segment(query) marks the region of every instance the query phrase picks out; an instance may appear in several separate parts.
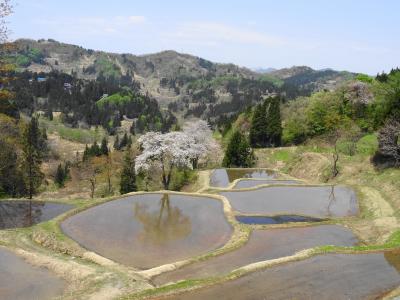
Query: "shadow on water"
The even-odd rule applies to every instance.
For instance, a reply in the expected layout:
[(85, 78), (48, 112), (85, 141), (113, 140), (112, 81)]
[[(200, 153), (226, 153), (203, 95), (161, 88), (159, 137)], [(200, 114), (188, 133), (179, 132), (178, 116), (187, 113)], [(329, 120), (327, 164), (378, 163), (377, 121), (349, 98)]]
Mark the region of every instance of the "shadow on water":
[(32, 226), (41, 222), (47, 221), (69, 210), (73, 207), (72, 205), (55, 203), (34, 201), (0, 201), (0, 229), (19, 228)]
[(70, 217), (61, 223), (61, 227), (64, 232), (84, 247), (112, 260), (128, 265), (144, 269), (193, 257), (222, 246), (229, 240), (232, 230), (223, 213), (222, 203), (216, 199), (204, 197), (170, 194), (155, 193), (151, 194), (137, 195), (112, 201), (96, 206)]
[(290, 215), (283, 215), (279, 216), (270, 217), (266, 216), (236, 216), (237, 221), (244, 224), (277, 224), (281, 224), (293, 222), (321, 222), (326, 220), (324, 219), (302, 216)]

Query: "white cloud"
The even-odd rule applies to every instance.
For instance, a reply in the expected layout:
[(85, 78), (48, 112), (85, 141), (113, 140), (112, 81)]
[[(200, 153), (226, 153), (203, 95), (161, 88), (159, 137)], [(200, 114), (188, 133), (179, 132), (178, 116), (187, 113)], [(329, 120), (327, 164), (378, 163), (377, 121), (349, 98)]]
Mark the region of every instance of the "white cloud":
[(189, 23), (180, 24), (175, 32), (167, 34), (169, 38), (173, 38), (178, 39), (182, 42), (186, 42), (191, 43), (195, 42), (199, 43), (202, 42), (214, 45), (228, 42), (232, 43), (253, 44), (270, 47), (281, 46), (287, 44), (286, 40), (282, 38), (262, 33), (244, 28), (230, 26), (222, 23), (206, 22), (193, 22)]

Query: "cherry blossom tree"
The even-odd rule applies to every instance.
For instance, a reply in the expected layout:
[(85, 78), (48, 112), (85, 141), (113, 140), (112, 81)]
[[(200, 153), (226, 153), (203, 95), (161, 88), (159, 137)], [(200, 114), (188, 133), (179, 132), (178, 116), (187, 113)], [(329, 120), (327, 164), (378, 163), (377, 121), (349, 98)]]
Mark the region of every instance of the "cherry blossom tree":
[(211, 157), (215, 158), (219, 157), (221, 153), (221, 149), (218, 143), (213, 139), (212, 135), (212, 131), (209, 126), (207, 122), (203, 120), (199, 120), (197, 121), (184, 123), (183, 132), (189, 137), (193, 138), (194, 142), (191, 146), (190, 151), (192, 151), (192, 155), (193, 159), (192, 162), (193, 168), (197, 168), (199, 163), (200, 159), (207, 161)]
[(192, 161), (194, 158), (194, 152), (191, 147), (195, 142), (194, 139), (183, 132), (172, 132), (164, 134), (156, 132), (149, 132), (139, 138), (138, 140), (142, 153), (136, 157), (135, 164), (136, 173), (146, 173), (154, 166), (158, 168), (161, 172), (163, 186), (167, 190), (169, 186), (173, 169), (176, 168), (193, 168)]
[(379, 151), (383, 154), (394, 159), (396, 166), (400, 166), (400, 122), (394, 119), (389, 119), (380, 131), (378, 136), (379, 146)]
[(147, 174), (156, 168), (161, 172), (161, 179), (165, 189), (169, 189), (173, 168), (182, 169), (192, 169), (197, 168), (200, 159), (206, 160), (210, 156), (217, 156), (220, 151), (219, 145), (212, 137), (212, 132), (207, 123), (206, 121), (187, 122), (184, 126), (184, 130), (179, 132), (172, 132), (164, 134), (157, 132), (149, 132), (139, 138), (138, 143), (143, 153), (136, 157), (135, 166), (137, 173)]

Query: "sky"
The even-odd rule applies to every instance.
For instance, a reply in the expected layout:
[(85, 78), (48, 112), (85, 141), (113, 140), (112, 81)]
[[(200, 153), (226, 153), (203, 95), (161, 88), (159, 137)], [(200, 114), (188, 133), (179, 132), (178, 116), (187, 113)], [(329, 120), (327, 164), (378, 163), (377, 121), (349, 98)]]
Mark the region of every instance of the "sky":
[(116, 0), (110, 1), (96, 0), (12, 0), (14, 4), (14, 13), (8, 20), (12, 39), (25, 38), (51, 38), (61, 42), (70, 43), (92, 49), (120, 53), (145, 54), (168, 50), (192, 54), (215, 62), (232, 63), (251, 68), (280, 68), (298, 65), (306, 65), (316, 69), (330, 68), (365, 73), (373, 75), (400, 65), (400, 21), (398, 15), (400, 11), (400, 0), (264, 0), (203, 0), (199, 1), (177, 0), (160, 1), (146, 0)]

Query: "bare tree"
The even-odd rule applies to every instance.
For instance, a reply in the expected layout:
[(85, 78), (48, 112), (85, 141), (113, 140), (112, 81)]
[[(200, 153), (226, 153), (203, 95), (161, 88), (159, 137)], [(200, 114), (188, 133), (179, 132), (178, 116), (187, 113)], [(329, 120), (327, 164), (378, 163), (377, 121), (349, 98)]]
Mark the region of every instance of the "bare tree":
[(400, 122), (394, 119), (390, 119), (385, 123), (384, 127), (380, 130), (378, 138), (379, 146), (379, 150), (383, 155), (388, 156), (394, 159), (396, 166), (400, 166)]

